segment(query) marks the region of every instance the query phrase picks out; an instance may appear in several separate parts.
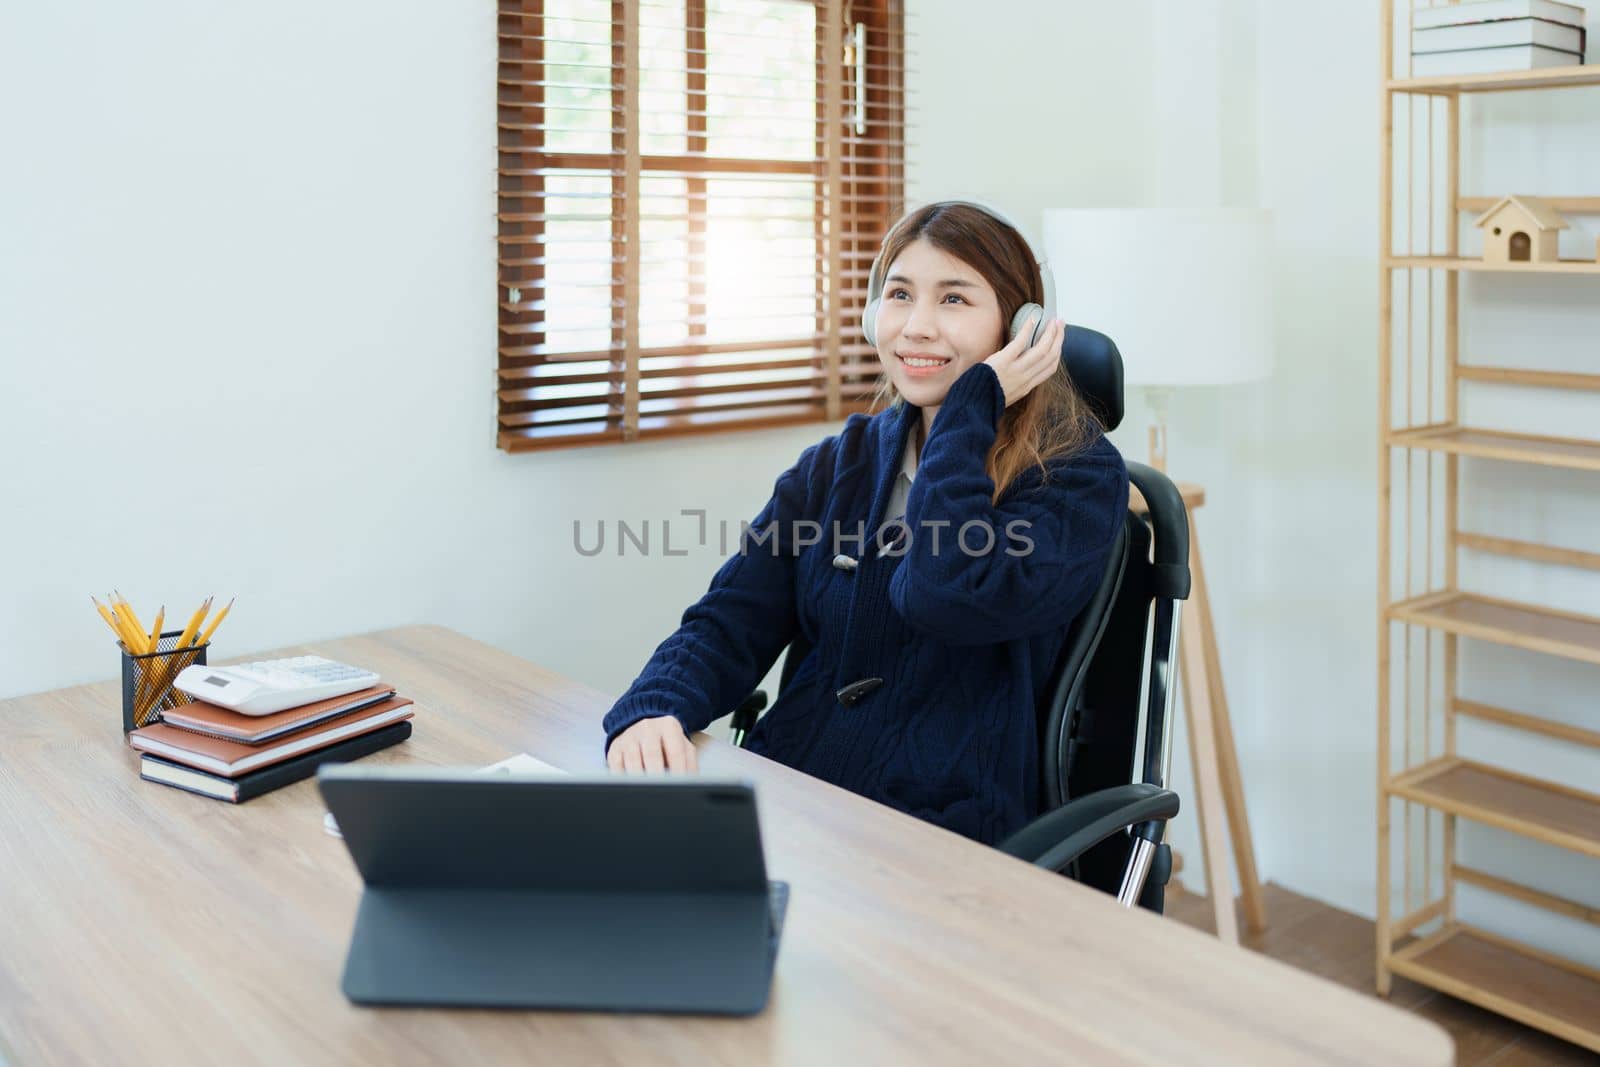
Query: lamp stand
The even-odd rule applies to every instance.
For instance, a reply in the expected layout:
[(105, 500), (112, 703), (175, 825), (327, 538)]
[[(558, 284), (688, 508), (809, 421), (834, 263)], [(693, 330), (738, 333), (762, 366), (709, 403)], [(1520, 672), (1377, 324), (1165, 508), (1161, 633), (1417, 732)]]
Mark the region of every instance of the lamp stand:
[(1145, 386), (1145, 393), (1151, 409), (1153, 420), (1149, 428), (1149, 465), (1160, 473), (1166, 474), (1167, 438), (1167, 419), (1172, 391), (1170, 386)]
[[(1265, 929), (1267, 920), (1244, 799), (1242, 781), (1224, 687), (1194, 513), (1206, 501), (1203, 487), (1190, 483), (1177, 484), (1186, 508), (1190, 537), (1191, 594), (1180, 619), (1179, 659), (1180, 679), (1194, 777), (1195, 805), (1201, 833), (1202, 858), (1218, 937), (1228, 944), (1239, 943), (1230, 876), (1226, 867), (1227, 839), (1231, 839), (1247, 927), (1257, 934)], [(1147, 389), (1154, 420), (1150, 428), (1150, 466), (1165, 473), (1167, 433), (1166, 420), (1171, 389), (1151, 386)]]

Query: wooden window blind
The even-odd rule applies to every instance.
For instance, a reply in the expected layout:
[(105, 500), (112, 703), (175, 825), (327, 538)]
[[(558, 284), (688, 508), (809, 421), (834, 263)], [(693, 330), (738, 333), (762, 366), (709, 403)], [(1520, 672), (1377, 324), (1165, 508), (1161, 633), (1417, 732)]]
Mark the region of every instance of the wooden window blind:
[(498, 445), (516, 451), (833, 420), (868, 409), (881, 366), (858, 330), (870, 266), (883, 233), (903, 209), (905, 95), (903, 0), (500, 0), (498, 26)]

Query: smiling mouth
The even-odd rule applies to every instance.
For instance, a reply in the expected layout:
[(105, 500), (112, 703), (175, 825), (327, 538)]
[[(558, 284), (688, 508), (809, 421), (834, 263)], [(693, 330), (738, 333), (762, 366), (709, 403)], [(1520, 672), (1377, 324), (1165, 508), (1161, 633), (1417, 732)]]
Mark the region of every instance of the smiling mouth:
[(897, 358), (908, 368), (927, 370), (938, 369), (953, 361), (947, 358), (902, 355), (897, 353)]

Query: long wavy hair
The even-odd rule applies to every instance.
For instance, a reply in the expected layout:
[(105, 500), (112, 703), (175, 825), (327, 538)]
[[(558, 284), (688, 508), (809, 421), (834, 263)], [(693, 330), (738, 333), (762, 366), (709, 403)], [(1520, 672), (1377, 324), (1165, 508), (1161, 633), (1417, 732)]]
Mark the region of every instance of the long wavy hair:
[[(932, 203), (905, 217), (884, 239), (881, 270), (886, 271), (906, 246), (920, 238), (969, 265), (992, 287), (998, 298), (1003, 330), (1024, 303), (1044, 304), (1043, 281), (1027, 242), (1014, 228), (984, 210), (959, 202)], [(1036, 465), (1048, 480), (1048, 462), (1075, 454), (1102, 432), (1101, 423), (1070, 381), (1063, 366), (1056, 373), (1021, 399), (1006, 408), (999, 422), (997, 437), (986, 458), (986, 471), (995, 487), (992, 501), (996, 503), (1017, 478)], [(906, 403), (885, 370), (869, 409), (875, 414), (890, 405), (897, 410)]]

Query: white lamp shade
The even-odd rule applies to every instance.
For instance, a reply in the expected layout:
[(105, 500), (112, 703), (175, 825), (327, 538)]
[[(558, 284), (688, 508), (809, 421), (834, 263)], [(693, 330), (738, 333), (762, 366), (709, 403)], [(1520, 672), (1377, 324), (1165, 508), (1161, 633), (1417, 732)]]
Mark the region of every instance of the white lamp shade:
[(1122, 352), (1126, 384), (1168, 386), (1231, 384), (1260, 379), (1271, 375), (1271, 279), (1268, 267), (1271, 233), (1271, 214), (1258, 209), (1050, 209), (1043, 212), (1044, 251), (1056, 281), (1057, 314), (1065, 321), (1107, 333)]

